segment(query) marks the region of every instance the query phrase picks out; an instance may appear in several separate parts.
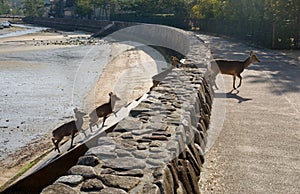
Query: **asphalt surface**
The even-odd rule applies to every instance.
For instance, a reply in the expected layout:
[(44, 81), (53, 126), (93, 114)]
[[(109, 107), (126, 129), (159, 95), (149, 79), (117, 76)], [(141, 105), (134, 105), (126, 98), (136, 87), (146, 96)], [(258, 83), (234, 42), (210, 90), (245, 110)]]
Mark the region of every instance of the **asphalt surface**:
[(209, 142), (206, 154), (206, 159), (200, 184), (203, 193), (259, 193), (263, 194), (270, 193), (300, 193), (300, 63), (299, 59), (289, 57), (281, 52), (252, 47), (235, 41), (222, 38), (204, 35), (199, 35), (211, 47), (214, 57), (241, 60), (245, 60), (252, 49), (262, 62), (250, 65), (242, 74), (243, 82), (239, 92), (230, 92), (232, 88), (232, 76), (226, 75), (219, 75), (217, 81), (221, 89), (215, 91), (215, 95), (212, 119), (209, 135)]

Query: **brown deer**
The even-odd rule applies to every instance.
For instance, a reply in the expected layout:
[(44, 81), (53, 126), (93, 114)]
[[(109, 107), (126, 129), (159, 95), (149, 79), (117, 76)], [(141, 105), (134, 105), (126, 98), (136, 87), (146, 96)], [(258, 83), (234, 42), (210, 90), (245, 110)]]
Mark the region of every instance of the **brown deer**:
[(106, 120), (109, 114), (113, 113), (116, 114), (113, 111), (116, 101), (120, 100), (120, 98), (116, 96), (113, 92), (110, 92), (109, 95), (109, 102), (102, 105), (98, 107), (89, 114), (90, 118), (90, 124), (89, 124), (91, 131), (93, 126), (97, 125), (98, 128), (97, 120), (98, 121), (100, 117), (103, 117), (103, 122), (102, 127), (103, 127)]
[(82, 129), (83, 121), (82, 117), (87, 114), (79, 111), (78, 110), (76, 107), (74, 110), (75, 116), (77, 120), (73, 120), (69, 122), (62, 125), (54, 130), (53, 130), (52, 134), (53, 136), (52, 141), (55, 146), (55, 150), (57, 149), (60, 154), (59, 145), (59, 144), (61, 141), (65, 136), (70, 136), (71, 134), (71, 141), (70, 150), (73, 146), (73, 140), (75, 136), (76, 133), (80, 130), (82, 130), (85, 136), (86, 136), (85, 132)]
[(176, 57), (175, 56), (171, 56), (171, 61), (172, 67), (178, 68), (182, 66), (182, 64), (180, 60)]
[[(241, 74), (244, 70), (244, 69), (248, 67), (251, 63), (260, 62), (260, 61), (255, 54), (251, 51), (248, 58), (244, 61), (235, 61), (219, 59), (212, 61), (211, 66), (212, 73), (211, 74), (213, 78), (214, 79), (215, 79), (217, 74), (220, 72), (223, 74), (232, 75), (233, 77), (233, 89), (235, 90), (241, 86), (242, 80)], [(240, 80), (239, 84), (236, 88), (235, 85), (236, 78), (237, 76)], [(217, 89), (219, 89), (218, 88), (214, 81), (213, 82)]]
[(185, 66), (184, 65), (177, 57), (173, 56), (171, 56), (171, 67), (152, 77), (152, 80), (153, 84), (150, 89), (150, 91), (151, 91), (160, 84), (161, 81), (164, 80), (167, 75), (171, 72), (173, 68), (177, 68)]

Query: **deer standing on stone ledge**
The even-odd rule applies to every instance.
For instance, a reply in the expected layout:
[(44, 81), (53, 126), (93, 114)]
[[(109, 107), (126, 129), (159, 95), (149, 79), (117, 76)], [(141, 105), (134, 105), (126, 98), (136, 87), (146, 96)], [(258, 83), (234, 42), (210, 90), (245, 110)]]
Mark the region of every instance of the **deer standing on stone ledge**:
[(72, 111), (74, 111), (76, 119), (62, 125), (54, 130), (53, 130), (52, 134), (53, 136), (52, 141), (55, 146), (55, 150), (56, 148), (60, 154), (59, 145), (60, 141), (66, 136), (70, 136), (71, 134), (71, 141), (70, 150), (73, 146), (73, 140), (75, 136), (75, 134), (79, 131), (83, 131), (84, 135), (86, 136), (85, 132), (82, 130), (83, 120), (83, 116), (86, 115), (85, 113), (81, 112), (76, 108)]
[[(244, 69), (248, 67), (251, 63), (260, 62), (260, 61), (255, 54), (251, 51), (248, 58), (244, 61), (240, 61), (228, 60), (218, 59), (211, 62), (211, 69), (212, 73), (211, 73), (214, 80), (215, 80), (217, 74), (220, 72), (223, 74), (232, 75), (233, 77), (233, 89), (235, 90), (240, 87), (242, 82), (242, 78), (241, 74), (244, 70)], [(236, 88), (235, 85), (236, 78), (237, 76), (240, 80), (239, 84)], [(215, 82), (213, 81), (217, 89), (219, 89), (218, 88)]]
[(93, 126), (97, 125), (98, 128), (97, 120), (98, 121), (100, 117), (103, 117), (103, 121), (102, 128), (104, 125), (105, 121), (107, 118), (109, 114), (114, 113), (113, 111), (116, 101), (120, 100), (120, 98), (116, 96), (113, 92), (110, 92), (109, 95), (110, 98), (108, 103), (106, 103), (98, 107), (89, 114), (90, 120), (90, 124), (89, 124), (91, 131)]

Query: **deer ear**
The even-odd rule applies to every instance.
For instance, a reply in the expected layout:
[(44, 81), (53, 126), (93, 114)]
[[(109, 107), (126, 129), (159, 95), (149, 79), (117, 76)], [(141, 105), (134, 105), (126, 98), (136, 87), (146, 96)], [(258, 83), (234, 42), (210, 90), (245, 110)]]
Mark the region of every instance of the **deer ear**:
[(250, 51), (249, 57), (250, 56), (254, 55), (253, 54), (253, 51)]
[(111, 92), (110, 91), (109, 96), (112, 96), (113, 94), (113, 92)]

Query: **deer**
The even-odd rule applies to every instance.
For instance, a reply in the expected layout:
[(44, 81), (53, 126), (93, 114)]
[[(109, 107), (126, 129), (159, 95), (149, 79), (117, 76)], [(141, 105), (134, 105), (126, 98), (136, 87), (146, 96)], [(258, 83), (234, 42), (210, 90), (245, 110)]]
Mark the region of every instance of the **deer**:
[(173, 56), (171, 56), (171, 61), (172, 67), (178, 68), (183, 67), (187, 67), (187, 64), (185, 64), (186, 59), (183, 58), (179, 60), (177, 57)]
[(175, 56), (171, 56), (171, 61), (172, 67), (177, 67), (178, 68), (182, 66), (182, 64), (180, 60), (176, 57)]
[(86, 135), (83, 129), (82, 131), (83, 120), (83, 116), (86, 115), (85, 113), (81, 112), (76, 108), (72, 111), (74, 111), (76, 120), (73, 120), (69, 122), (64, 124), (52, 131), (52, 135), (53, 135), (52, 141), (55, 147), (54, 150), (58, 150), (58, 153), (60, 153), (59, 144), (65, 136), (70, 136), (71, 134), (71, 144), (69, 149), (71, 149), (73, 146), (73, 142), (75, 135), (79, 130), (83, 132), (86, 137)]
[(116, 113), (113, 111), (116, 101), (120, 100), (120, 98), (112, 92), (110, 92), (109, 95), (109, 102), (106, 103), (101, 105), (95, 109), (89, 114), (90, 120), (89, 120), (90, 122), (89, 127), (90, 125), (90, 130), (92, 130), (92, 127), (96, 125), (98, 128), (97, 120), (98, 122), (99, 118), (103, 117), (103, 122), (102, 127), (104, 127), (105, 122), (109, 114), (114, 113), (116, 117)]
[[(213, 60), (211, 63), (211, 71), (213, 71), (209, 74), (213, 77), (213, 80), (215, 80), (216, 76), (220, 71), (222, 75), (223, 74), (232, 75), (233, 77), (233, 89), (236, 90), (241, 86), (242, 82), (242, 78), (241, 74), (244, 70), (246, 68), (251, 64), (253, 63), (260, 62), (260, 61), (254, 53), (253, 55), (253, 51), (251, 51), (247, 59), (243, 61), (228, 60), (220, 59)], [(240, 81), (237, 87), (235, 86), (236, 78), (237, 76), (240, 80)], [(218, 88), (216, 84), (215, 81), (213, 81), (213, 86), (214, 84), (217, 90)]]

